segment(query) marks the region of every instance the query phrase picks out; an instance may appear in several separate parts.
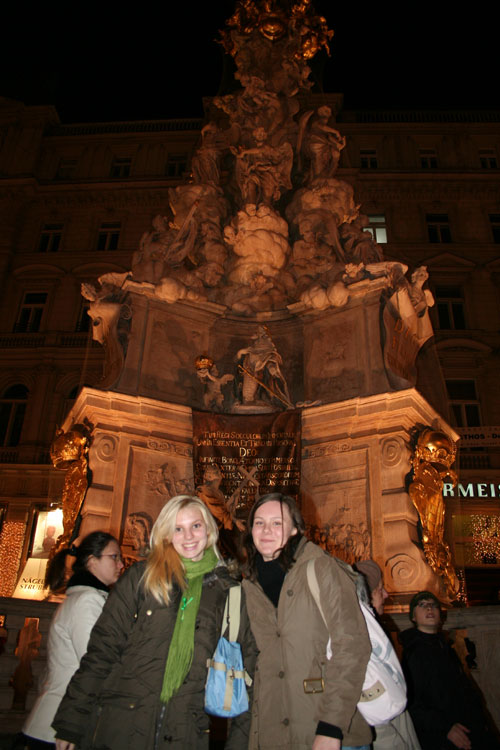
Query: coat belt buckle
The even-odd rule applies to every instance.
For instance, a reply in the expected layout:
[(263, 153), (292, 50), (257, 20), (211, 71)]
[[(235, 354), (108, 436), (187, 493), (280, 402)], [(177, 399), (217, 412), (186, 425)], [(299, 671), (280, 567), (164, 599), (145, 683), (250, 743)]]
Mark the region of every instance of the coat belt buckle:
[(303, 680), (304, 693), (309, 694), (322, 693), (324, 690), (324, 678), (308, 678)]

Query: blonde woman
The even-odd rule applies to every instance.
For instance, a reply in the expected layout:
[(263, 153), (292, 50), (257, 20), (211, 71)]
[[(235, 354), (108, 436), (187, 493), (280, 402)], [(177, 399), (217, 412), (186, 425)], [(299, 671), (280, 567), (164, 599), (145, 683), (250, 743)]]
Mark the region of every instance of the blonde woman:
[[(182, 495), (172, 498), (162, 509), (151, 532), (150, 553), (145, 563), (137, 563), (126, 572), (115, 588), (92, 634), (86, 655), (71, 682), (54, 721), (57, 750), (104, 748), (108, 750), (179, 748), (207, 749), (209, 745), (209, 718), (204, 711), (204, 689), (207, 672), (207, 659), (212, 658), (220, 633), (225, 603), (229, 589), (235, 584), (221, 561), (217, 548), (217, 526), (203, 502), (196, 497)], [(246, 669), (252, 675), (256, 654), (243, 599), (239, 635)], [(225, 748), (239, 748), (247, 746), (249, 716), (244, 714), (231, 722), (231, 734)]]

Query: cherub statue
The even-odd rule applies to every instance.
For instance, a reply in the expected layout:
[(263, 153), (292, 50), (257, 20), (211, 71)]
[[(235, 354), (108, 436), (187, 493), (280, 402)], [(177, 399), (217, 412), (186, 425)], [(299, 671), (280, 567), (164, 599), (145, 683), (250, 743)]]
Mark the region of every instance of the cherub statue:
[(205, 391), (203, 397), (203, 404), (206, 409), (211, 409), (216, 408), (222, 410), (224, 399), (224, 395), (221, 388), (234, 379), (233, 374), (226, 374), (219, 377), (217, 367), (211, 358), (207, 356), (199, 356), (195, 362), (198, 378), (205, 386)]

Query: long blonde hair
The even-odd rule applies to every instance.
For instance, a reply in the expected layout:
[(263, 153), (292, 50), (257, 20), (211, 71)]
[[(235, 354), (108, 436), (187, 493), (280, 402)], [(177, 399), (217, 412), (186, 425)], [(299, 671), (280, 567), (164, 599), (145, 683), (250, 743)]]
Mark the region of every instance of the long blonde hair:
[(146, 563), (146, 569), (142, 579), (145, 591), (153, 595), (158, 602), (166, 605), (170, 603), (171, 593), (175, 582), (183, 589), (186, 587), (184, 566), (172, 543), (178, 512), (188, 508), (195, 508), (199, 510), (207, 528), (207, 548), (211, 546), (220, 560), (220, 554), (217, 547), (218, 535), (218, 529), (215, 521), (208, 509), (201, 499), (195, 496), (179, 495), (170, 499), (161, 510), (152, 528), (150, 538), (150, 551)]

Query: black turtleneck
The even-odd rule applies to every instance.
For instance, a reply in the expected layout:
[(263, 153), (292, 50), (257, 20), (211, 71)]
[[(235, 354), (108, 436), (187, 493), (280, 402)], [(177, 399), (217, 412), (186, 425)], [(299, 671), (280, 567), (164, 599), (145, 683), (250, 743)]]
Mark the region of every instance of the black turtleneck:
[(276, 608), (278, 605), (281, 590), (286, 573), (281, 566), (278, 560), (264, 561), (260, 553), (256, 553), (256, 567), (258, 580), (264, 592)]

